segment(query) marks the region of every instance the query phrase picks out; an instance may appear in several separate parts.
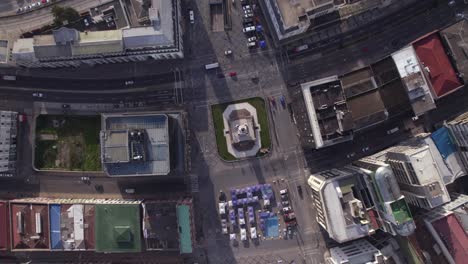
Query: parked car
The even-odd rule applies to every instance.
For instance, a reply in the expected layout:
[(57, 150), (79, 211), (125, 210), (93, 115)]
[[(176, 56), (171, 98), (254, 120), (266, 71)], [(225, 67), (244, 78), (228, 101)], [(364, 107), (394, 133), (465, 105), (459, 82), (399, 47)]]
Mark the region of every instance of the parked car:
[(247, 234), (246, 229), (242, 228), (240, 230), (241, 239), (242, 241), (246, 241), (247, 239)]
[(255, 27), (253, 26), (248, 26), (250, 27), (245, 27), (243, 30), (244, 33), (252, 32), (255, 31)]
[(257, 40), (256, 36), (254, 36), (247, 39), (248, 42), (253, 42)]
[(301, 187), (301, 185), (297, 185), (297, 190), (300, 198), (303, 199), (302, 185)]
[(221, 219), (221, 222), (222, 234), (228, 234), (228, 229), (227, 220), (225, 219)]
[(193, 24), (194, 24), (194, 11), (193, 10), (189, 10), (189, 15), (190, 23)]
[(280, 97), (280, 101), (283, 108), (285, 109), (286, 107), (286, 101), (284, 96), (282, 94)]
[(134, 194), (135, 193), (135, 189), (131, 188), (126, 188), (125, 191), (125, 193), (130, 194)]
[(247, 45), (248, 48), (252, 48), (256, 47), (256, 42), (248, 42)]

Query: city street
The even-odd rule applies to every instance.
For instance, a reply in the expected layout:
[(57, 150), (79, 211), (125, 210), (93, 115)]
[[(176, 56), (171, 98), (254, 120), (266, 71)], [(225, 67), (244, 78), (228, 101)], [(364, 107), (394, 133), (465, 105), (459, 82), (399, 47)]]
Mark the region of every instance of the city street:
[[(249, 49), (242, 28), (242, 14), (240, 0), (230, 9), (232, 28), (227, 31), (212, 31), (209, 0), (183, 1), (183, 17), (192, 9), (195, 14), (194, 24), (184, 20), (185, 59), (180, 61), (151, 61), (139, 63), (100, 65), (95, 67), (56, 69), (18, 69), (0, 68), (0, 74), (18, 75), (18, 82), (0, 81), (1, 108), (26, 113), (27, 119), (20, 127), (18, 174), (17, 179), (0, 179), (0, 193), (1, 197), (33, 196), (101, 198), (156, 198), (192, 192), (196, 202), (197, 246), (194, 258), (200, 263), (238, 263), (265, 264), (280, 261), (284, 263), (323, 263), (326, 244), (316, 220), (311, 196), (306, 181), (310, 174), (327, 168), (341, 166), (390, 146), (410, 136), (410, 132), (404, 130), (403, 119), (411, 118), (411, 114), (404, 115), (355, 135), (353, 141), (318, 150), (303, 148), (300, 144), (292, 113), (279, 103), (283, 95), (287, 103), (291, 92), (286, 84), (313, 80), (332, 75), (340, 75), (379, 60), (427, 33), (443, 27), (455, 21), (453, 10), (446, 5), (429, 11), (403, 12), (393, 21), (383, 20), (370, 27), (366, 37), (353, 44), (337, 49), (332, 45), (302, 58), (289, 59), (284, 53), (274, 51), (272, 47)], [(187, 111), (189, 119), (191, 170), (187, 176), (192, 182), (186, 186), (176, 181), (163, 185), (154, 177), (112, 179), (102, 173), (37, 172), (32, 170), (33, 115), (61, 108), (62, 103), (72, 104), (71, 113), (123, 112), (180, 109)], [(271, 183), (276, 189), (287, 188), (290, 192), (291, 204), (296, 210), (298, 233), (292, 240), (261, 240), (258, 246), (253, 245), (233, 247), (227, 236), (222, 235), (217, 206), (219, 191), (258, 184)], [(272, 148), (267, 156), (234, 162), (222, 161), (218, 155), (211, 113), (211, 105), (260, 96), (266, 101)], [(49, 22), (51, 18), (49, 7), (14, 18), (0, 18), (0, 30), (12, 35)], [(467, 93), (461, 93), (453, 106), (448, 99), (441, 100), (438, 110), (452, 114), (466, 106)], [(80, 11), (102, 1), (63, 0)], [(432, 121), (439, 122), (449, 115), (432, 114)], [(220, 68), (205, 70), (205, 64), (219, 62)], [(401, 128), (398, 132), (388, 136), (387, 131), (395, 127)], [(125, 188), (135, 188), (135, 195), (125, 194)], [(90, 177), (90, 185), (80, 180), (82, 176)], [(32, 97), (37, 92), (43, 93), (44, 97)], [(103, 192), (97, 191), (96, 186), (103, 186)], [(232, 55), (225, 55), (226, 50), (232, 50)], [(304, 195), (299, 195), (298, 188), (302, 188)], [(1, 5), (0, 12), (9, 8)], [(125, 85), (128, 80), (134, 81), (131, 85)]]

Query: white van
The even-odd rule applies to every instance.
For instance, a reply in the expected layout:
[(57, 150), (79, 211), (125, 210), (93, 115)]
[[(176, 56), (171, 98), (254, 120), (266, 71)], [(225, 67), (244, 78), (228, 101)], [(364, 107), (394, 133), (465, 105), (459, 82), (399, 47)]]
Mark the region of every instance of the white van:
[(189, 16), (191, 25), (192, 24), (194, 24), (194, 14), (193, 10), (189, 10)]

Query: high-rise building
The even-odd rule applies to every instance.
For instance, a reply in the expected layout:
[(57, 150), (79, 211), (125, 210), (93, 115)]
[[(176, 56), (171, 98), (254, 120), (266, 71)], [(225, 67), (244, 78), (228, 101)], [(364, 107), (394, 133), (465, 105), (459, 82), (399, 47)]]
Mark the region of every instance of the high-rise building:
[(331, 238), (340, 243), (349, 241), (368, 236), (374, 233), (378, 225), (376, 218), (376, 212), (371, 209), (374, 205), (370, 194), (365, 182), (362, 177), (362, 173), (357, 170), (349, 168), (341, 168), (324, 171), (311, 175), (307, 182), (313, 193), (313, 202), (317, 212), (317, 221), (328, 233)]
[(390, 148), (386, 150), (386, 161), (390, 166), (395, 175), (399, 186), (408, 203), (421, 208), (430, 209), (451, 201), (441, 173), (434, 158), (440, 154), (437, 150), (431, 149), (429, 145), (420, 137), (416, 137)]
[(380, 229), (393, 235), (407, 236), (412, 234), (416, 227), (404, 196), (402, 195), (393, 173), (389, 165), (382, 162), (369, 159), (362, 159), (354, 163), (354, 167), (363, 172), (363, 176), (367, 184), (369, 192), (375, 204), (374, 208), (378, 214), (378, 219), (380, 223)]
[(464, 168), (465, 174), (468, 173), (468, 112), (467, 112), (445, 124), (445, 126), (450, 132), (451, 138), (457, 149), (462, 164)]
[(371, 243), (364, 239), (358, 240), (343, 244), (336, 247), (330, 248), (330, 257), (326, 260), (331, 264), (359, 264), (363, 263), (372, 264), (384, 264), (384, 257), (380, 251), (375, 247)]

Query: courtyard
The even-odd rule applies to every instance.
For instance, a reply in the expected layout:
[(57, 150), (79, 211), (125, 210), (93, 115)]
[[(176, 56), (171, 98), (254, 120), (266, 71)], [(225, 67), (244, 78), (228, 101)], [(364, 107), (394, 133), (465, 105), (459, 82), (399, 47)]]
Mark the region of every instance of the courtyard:
[(37, 169), (68, 170), (71, 171), (101, 171), (99, 138), (100, 126), (100, 116), (82, 116), (48, 115), (39, 115), (36, 120), (36, 124), (35, 155), (34, 164)]

